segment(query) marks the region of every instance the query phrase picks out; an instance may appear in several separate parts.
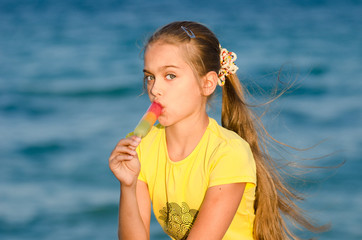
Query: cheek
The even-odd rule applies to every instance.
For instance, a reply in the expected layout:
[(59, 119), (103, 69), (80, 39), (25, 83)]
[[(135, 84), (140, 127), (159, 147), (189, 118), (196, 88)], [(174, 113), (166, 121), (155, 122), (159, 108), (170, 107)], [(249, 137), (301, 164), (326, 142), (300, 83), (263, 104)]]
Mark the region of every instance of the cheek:
[(148, 95), (151, 97), (152, 94), (151, 93), (152, 85), (150, 84), (146, 84), (144, 89), (146, 90)]

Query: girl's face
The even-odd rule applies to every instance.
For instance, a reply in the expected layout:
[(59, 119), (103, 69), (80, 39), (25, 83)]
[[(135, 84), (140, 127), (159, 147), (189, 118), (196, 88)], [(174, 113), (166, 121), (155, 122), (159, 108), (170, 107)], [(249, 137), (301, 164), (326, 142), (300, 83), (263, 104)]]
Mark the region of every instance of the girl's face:
[(163, 111), (158, 120), (164, 126), (171, 126), (187, 118), (192, 119), (206, 113), (206, 97), (201, 94), (201, 90), (198, 81), (191, 68), (185, 61), (182, 53), (182, 49), (174, 45), (156, 42), (149, 45), (146, 50), (144, 58), (144, 76), (150, 100), (158, 102), (163, 106)]

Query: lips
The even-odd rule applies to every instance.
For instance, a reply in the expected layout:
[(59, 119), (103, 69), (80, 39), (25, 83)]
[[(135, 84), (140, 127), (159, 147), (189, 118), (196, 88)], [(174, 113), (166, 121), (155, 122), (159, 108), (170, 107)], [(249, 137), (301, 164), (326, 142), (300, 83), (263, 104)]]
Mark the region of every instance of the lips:
[(156, 100), (154, 100), (154, 102), (161, 106), (162, 110), (161, 108), (161, 113), (165, 112), (164, 111), (164, 105), (158, 101)]

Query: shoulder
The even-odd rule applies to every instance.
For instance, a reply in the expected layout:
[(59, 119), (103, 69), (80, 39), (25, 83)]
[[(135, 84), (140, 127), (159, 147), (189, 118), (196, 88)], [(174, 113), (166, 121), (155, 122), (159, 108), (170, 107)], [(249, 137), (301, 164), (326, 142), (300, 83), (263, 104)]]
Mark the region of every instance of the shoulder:
[(209, 160), (210, 181), (209, 186), (238, 182), (247, 182), (256, 183), (256, 168), (254, 158), (250, 147), (248, 143), (236, 133), (221, 126), (214, 120), (210, 125), (210, 136), (216, 144), (212, 154)]
[(237, 151), (242, 150), (242, 151), (249, 150), (250, 148), (249, 144), (235, 132), (227, 129), (219, 125), (214, 119), (210, 118), (210, 122), (209, 126), (210, 136), (215, 142), (218, 146), (218, 148), (225, 148), (229, 150), (233, 150)]
[(234, 165), (241, 165), (250, 164), (254, 165), (254, 158), (250, 147), (248, 143), (236, 133), (221, 126), (212, 118), (209, 126), (210, 132), (210, 136), (214, 145), (212, 157), (212, 163), (217, 164), (222, 162)]

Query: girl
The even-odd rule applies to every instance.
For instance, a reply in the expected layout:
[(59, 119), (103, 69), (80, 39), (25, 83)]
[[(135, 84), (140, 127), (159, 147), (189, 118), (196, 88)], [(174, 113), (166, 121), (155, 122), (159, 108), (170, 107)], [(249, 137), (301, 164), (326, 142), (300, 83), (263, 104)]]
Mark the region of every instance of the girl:
[[(155, 216), (167, 234), (173, 239), (273, 239), (298, 239), (287, 227), (282, 217), (282, 213), (298, 224), (312, 231), (320, 230), (309, 223), (294, 203), (299, 197), (284, 184), (273, 161), (267, 153), (262, 136), (257, 130), (258, 123), (245, 102), (242, 87), (236, 75), (235, 53), (222, 49), (217, 38), (209, 29), (196, 22), (172, 22), (152, 34), (145, 47), (144, 58), (144, 80), (150, 100), (158, 102), (163, 108), (157, 124), (143, 140), (131, 135), (119, 141), (109, 158), (109, 167), (121, 184), (121, 192), (119, 208), (119, 239), (149, 239), (151, 210), (151, 202)], [(218, 85), (222, 86), (222, 126), (207, 115), (206, 105)]]

